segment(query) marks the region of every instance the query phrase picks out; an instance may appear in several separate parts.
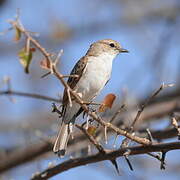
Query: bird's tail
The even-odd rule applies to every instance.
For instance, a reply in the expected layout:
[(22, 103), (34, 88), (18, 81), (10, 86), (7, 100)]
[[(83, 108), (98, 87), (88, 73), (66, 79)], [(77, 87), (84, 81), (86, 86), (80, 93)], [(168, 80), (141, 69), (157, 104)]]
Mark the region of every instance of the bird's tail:
[(66, 151), (67, 145), (69, 139), (71, 134), (71, 130), (69, 130), (73, 127), (70, 127), (74, 125), (71, 123), (65, 124), (67, 123), (62, 122), (61, 128), (60, 129), (58, 133), (58, 135), (53, 148), (53, 151), (59, 155), (60, 156), (64, 156)]

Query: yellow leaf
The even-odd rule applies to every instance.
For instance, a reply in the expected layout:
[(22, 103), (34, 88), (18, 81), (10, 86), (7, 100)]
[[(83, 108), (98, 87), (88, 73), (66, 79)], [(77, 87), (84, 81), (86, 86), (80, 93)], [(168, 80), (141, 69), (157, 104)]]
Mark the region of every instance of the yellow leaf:
[(101, 106), (99, 108), (99, 112), (104, 112), (108, 109), (106, 108), (111, 108), (115, 99), (116, 99), (116, 96), (115, 95), (111, 93), (111, 94), (106, 95), (106, 96), (103, 101)]
[(29, 73), (29, 66), (31, 62), (32, 58), (32, 54), (33, 56), (31, 49), (28, 51), (27, 52), (25, 48), (23, 48), (19, 51), (18, 55), (20, 60), (20, 62), (24, 68), (25, 72), (25, 73)]
[(97, 127), (96, 129), (96, 127), (91, 125), (91, 126), (88, 127), (87, 131), (90, 135), (94, 136), (96, 132)]

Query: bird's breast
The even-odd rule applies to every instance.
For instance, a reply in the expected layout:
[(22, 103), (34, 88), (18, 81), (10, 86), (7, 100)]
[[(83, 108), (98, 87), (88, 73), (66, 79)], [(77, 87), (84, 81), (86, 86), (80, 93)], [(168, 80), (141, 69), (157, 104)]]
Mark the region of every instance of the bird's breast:
[(102, 59), (104, 58), (99, 59), (98, 57), (92, 57), (92, 59), (89, 59), (86, 68), (79, 81), (75, 89), (77, 92), (82, 94), (82, 99), (86, 101), (89, 101), (97, 95), (102, 89), (105, 85), (106, 83), (109, 79), (111, 74), (112, 64), (112, 60), (110, 59)]

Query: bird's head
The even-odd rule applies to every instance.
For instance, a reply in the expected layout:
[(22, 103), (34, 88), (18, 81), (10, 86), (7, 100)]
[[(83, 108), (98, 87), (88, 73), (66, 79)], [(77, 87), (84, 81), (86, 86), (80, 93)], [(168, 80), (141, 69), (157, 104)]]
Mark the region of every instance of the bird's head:
[(114, 56), (115, 56), (119, 54), (120, 53), (126, 53), (129, 51), (123, 48), (122, 47), (117, 41), (109, 39), (103, 39), (105, 40), (100, 40), (92, 44), (89, 49), (87, 53), (88, 55), (93, 56), (97, 56), (105, 54), (109, 53), (107, 54)]

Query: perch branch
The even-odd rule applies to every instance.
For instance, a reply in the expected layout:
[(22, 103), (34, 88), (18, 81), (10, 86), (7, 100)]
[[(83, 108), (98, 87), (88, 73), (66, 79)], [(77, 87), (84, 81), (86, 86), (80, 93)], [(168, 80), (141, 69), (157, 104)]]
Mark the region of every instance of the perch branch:
[(82, 157), (74, 159), (68, 160), (54, 167), (50, 168), (47, 169), (40, 173), (33, 176), (32, 179), (33, 180), (41, 180), (49, 178), (54, 176), (67, 170), (80, 166), (84, 165), (112, 159), (112, 158), (116, 159), (118, 157), (124, 156), (124, 153), (130, 150), (129, 155), (131, 155), (146, 154), (152, 152), (161, 152), (162, 150), (166, 152), (173, 150), (180, 149), (180, 142), (173, 142), (171, 143), (163, 143), (154, 145), (144, 146), (137, 146), (125, 148), (120, 149), (112, 151), (102, 155), (102, 153), (97, 153), (97, 154), (85, 157)]

